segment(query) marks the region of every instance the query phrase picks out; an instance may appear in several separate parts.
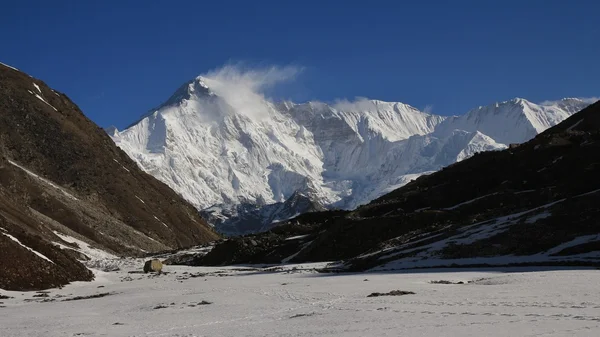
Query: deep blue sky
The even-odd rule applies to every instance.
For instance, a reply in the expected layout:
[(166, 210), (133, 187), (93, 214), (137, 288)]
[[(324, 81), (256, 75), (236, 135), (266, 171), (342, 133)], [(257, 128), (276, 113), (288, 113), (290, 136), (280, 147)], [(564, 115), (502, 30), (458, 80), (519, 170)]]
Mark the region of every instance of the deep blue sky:
[(89, 117), (102, 126), (125, 126), (149, 109), (165, 100), (185, 81), (233, 60), (262, 65), (300, 65), (305, 69), (294, 83), (286, 85), (272, 94), (279, 98), (289, 98), (300, 101), (315, 99), (326, 101), (359, 96), (390, 101), (401, 101), (422, 109), (430, 104), (438, 114), (460, 114), (473, 107), (519, 96), (535, 101), (572, 97), (598, 96), (600, 92), (600, 29), (597, 22), (600, 0), (441, 1), (75, 1), (7, 0), (0, 7), (0, 60), (45, 81), (51, 86), (69, 95)]

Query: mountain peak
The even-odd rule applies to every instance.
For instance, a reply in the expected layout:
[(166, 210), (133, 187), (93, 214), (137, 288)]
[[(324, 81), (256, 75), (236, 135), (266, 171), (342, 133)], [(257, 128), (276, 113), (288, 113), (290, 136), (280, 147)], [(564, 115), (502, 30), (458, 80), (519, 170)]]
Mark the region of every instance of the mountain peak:
[(503, 112), (496, 109), (507, 106), (518, 107), (524, 107), (529, 104), (531, 104), (531, 102), (526, 99), (518, 97), (516, 97), (509, 100), (501, 101), (497, 102), (493, 104), (484, 106), (480, 106), (476, 108), (469, 111), (468, 113), (471, 113), (473, 111), (477, 111), (481, 110), (490, 111)]
[(208, 85), (206, 83), (206, 78), (201, 75), (197, 77), (196, 77), (194, 81), (198, 86), (207, 89), (209, 89)]
[(188, 100), (195, 96), (195, 97), (208, 96), (212, 96), (214, 95), (210, 90), (205, 81), (205, 78), (201, 76), (196, 77), (196, 78), (185, 83), (181, 86), (172, 94), (170, 98), (154, 110), (157, 110), (163, 107), (169, 106), (176, 105), (180, 103), (184, 100)]
[(104, 130), (109, 136), (113, 137), (117, 135), (119, 131), (116, 126), (112, 125), (111, 126), (104, 128)]
[(452, 117), (441, 123), (435, 133), (440, 136), (448, 135), (455, 129), (459, 129), (472, 132), (479, 131), (501, 144), (521, 143), (532, 138), (539, 133), (552, 126), (557, 124), (574, 113), (586, 107), (589, 104), (582, 100), (571, 100), (567, 99), (537, 104), (520, 97), (516, 97), (510, 100), (499, 102), (486, 106), (481, 106), (471, 110), (464, 115)]
[(518, 104), (529, 103), (529, 101), (523, 98), (517, 97), (516, 97), (511, 100), (507, 102), (512, 102)]
[(154, 108), (149, 110), (145, 113), (136, 121), (125, 128), (128, 129), (134, 126), (144, 119), (152, 115), (159, 110), (167, 107), (180, 105), (184, 100), (189, 100), (195, 97), (207, 97), (214, 96), (205, 82), (205, 77), (199, 76), (194, 79), (186, 82), (177, 89), (165, 102)]

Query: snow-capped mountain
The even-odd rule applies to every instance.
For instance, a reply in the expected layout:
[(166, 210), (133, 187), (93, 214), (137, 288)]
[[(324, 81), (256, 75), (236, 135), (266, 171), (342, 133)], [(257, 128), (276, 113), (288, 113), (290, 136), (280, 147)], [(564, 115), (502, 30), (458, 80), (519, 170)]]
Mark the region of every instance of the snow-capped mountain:
[(454, 130), (477, 131), (487, 135), (502, 144), (520, 143), (531, 139), (543, 131), (559, 123), (588, 105), (584, 101), (574, 98), (567, 98), (554, 102), (548, 102), (538, 105), (521, 98), (516, 98), (512, 100), (474, 109), (461, 116), (454, 116), (447, 119), (436, 129), (435, 135), (442, 136)]
[[(445, 117), (426, 113), (405, 104), (362, 99), (354, 102), (341, 102), (333, 105), (317, 102), (297, 104), (291, 102), (273, 103), (260, 94), (244, 87), (228, 88), (232, 84), (217, 77), (199, 77), (183, 86), (163, 104), (123, 131), (110, 130), (112, 139), (145, 170), (170, 186), (200, 210), (208, 208), (212, 218), (231, 232), (240, 221), (240, 209), (285, 202), (297, 192), (326, 207), (354, 208), (405, 184), (416, 177), (469, 157), (478, 152), (505, 148), (508, 144), (523, 142), (588, 105), (584, 100), (572, 99), (536, 104), (520, 98), (472, 110), (462, 116)], [(257, 230), (282, 217), (265, 210), (266, 216), (260, 227), (244, 228), (244, 232)], [(283, 214), (296, 214), (295, 210), (284, 209)], [(252, 211), (251, 217), (256, 218), (261, 212)], [(228, 222), (233, 215), (236, 219)]]

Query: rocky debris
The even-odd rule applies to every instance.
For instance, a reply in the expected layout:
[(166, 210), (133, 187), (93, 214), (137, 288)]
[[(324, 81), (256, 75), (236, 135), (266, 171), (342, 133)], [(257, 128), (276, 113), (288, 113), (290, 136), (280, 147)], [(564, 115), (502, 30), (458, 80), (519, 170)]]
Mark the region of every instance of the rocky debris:
[(244, 263), (278, 263), (283, 259), (293, 254), (298, 249), (302, 242), (291, 240), (286, 240), (286, 236), (273, 233), (262, 235), (255, 235), (231, 238), (219, 244), (204, 256), (200, 256), (192, 261), (192, 265), (226, 265)]
[(287, 199), (283, 202), (278, 202), (267, 205), (251, 203), (243, 203), (236, 205), (216, 205), (200, 211), (201, 216), (205, 219), (222, 233), (226, 235), (236, 236), (266, 231), (300, 214), (325, 211), (327, 209), (318, 202), (311, 199), (310, 195), (296, 191)]
[(308, 317), (317, 315), (321, 315), (320, 314), (315, 312), (311, 312), (309, 313), (302, 313), (293, 315), (289, 317), (291, 319), (303, 317)]
[(212, 302), (207, 301), (203, 300), (202, 301), (195, 304), (192, 303), (187, 306), (193, 307), (197, 306), (208, 305), (212, 304)]
[[(199, 301), (201, 302), (180, 303), (181, 307), (179, 308), (193, 308), (212, 304), (213, 303), (205, 300)], [(177, 304), (173, 302), (169, 304), (166, 304), (162, 303), (153, 307), (154, 310), (165, 309), (172, 308), (176, 306), (177, 306)]]
[(159, 275), (162, 271), (163, 265), (161, 261), (156, 259), (152, 259), (145, 262), (144, 267), (143, 269), (144, 273), (152, 272), (159, 273)]
[(176, 280), (181, 281), (186, 280), (192, 278), (204, 278), (207, 276), (216, 276), (216, 274), (212, 273), (188, 273), (190, 274), (186, 274), (179, 276), (176, 277)]
[(107, 296), (114, 295), (117, 293), (111, 292), (103, 292), (105, 293), (100, 293), (91, 295), (83, 296), (78, 296), (71, 298), (64, 299), (63, 302), (66, 301), (84, 300), (89, 299), (101, 298)]
[[(273, 228), (267, 232), (230, 238), (216, 242), (214, 247), (209, 252), (197, 256), (188, 265), (201, 265), (214, 266), (247, 263), (259, 263), (270, 264), (279, 263), (283, 260), (290, 257), (306, 246), (318, 236), (319, 230), (328, 225), (331, 220), (334, 220), (347, 212), (341, 211), (329, 211), (325, 212), (312, 212), (301, 215), (293, 220)], [(290, 262), (299, 260), (290, 258)]]
[(382, 293), (376, 292), (372, 293), (366, 297), (371, 297), (390, 296), (400, 296), (414, 294), (416, 293), (409, 291), (394, 290), (387, 293)]
[(205, 255), (203, 252), (202, 254), (196, 253), (190, 253), (186, 254), (175, 254), (168, 257), (164, 260), (163, 259), (163, 264), (168, 265), (191, 265), (194, 260), (201, 256)]
[(456, 281), (440, 280), (433, 280), (428, 283), (433, 284), (440, 284), (451, 285), (466, 284), (462, 281), (460, 281), (454, 282)]
[(177, 249), (169, 250), (158, 253), (147, 254), (146, 256), (152, 258), (160, 258), (165, 265), (192, 265), (193, 260), (203, 256), (210, 252), (216, 244), (223, 241), (225, 239), (220, 239), (208, 243), (195, 246), (187, 248), (183, 250)]

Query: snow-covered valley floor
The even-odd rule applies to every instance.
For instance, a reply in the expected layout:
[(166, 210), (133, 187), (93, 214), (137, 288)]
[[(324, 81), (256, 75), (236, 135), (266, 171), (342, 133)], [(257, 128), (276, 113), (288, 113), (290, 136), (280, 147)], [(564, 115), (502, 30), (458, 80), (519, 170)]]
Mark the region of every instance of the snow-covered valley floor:
[[(166, 273), (160, 276), (138, 273), (142, 266), (140, 261), (139, 268), (125, 267), (121, 271), (108, 273), (98, 272), (96, 281), (89, 283), (75, 283), (60, 289), (50, 290), (47, 294), (0, 291), (0, 295), (14, 297), (0, 300), (0, 336), (316, 336), (600, 336), (600, 270), (590, 269), (532, 268), (403, 271), (394, 273), (322, 274), (314, 272), (315, 265), (287, 266), (278, 271), (240, 267), (216, 268), (165, 266)], [(366, 297), (373, 292), (385, 293), (394, 290), (413, 291), (415, 295)], [(72, 298), (106, 293), (104, 297), (63, 301)], [(433, 284), (429, 282), (442, 280), (465, 283), (461, 284)]]

